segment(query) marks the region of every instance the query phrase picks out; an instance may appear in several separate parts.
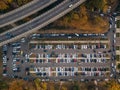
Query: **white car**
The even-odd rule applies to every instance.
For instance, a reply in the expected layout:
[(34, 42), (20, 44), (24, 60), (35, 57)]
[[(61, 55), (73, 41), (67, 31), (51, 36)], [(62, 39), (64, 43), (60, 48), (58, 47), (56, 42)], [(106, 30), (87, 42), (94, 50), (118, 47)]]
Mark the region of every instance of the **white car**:
[(106, 48), (106, 45), (104, 45), (104, 48)]
[(114, 38), (114, 43), (116, 43), (116, 40)]
[(81, 81), (84, 81), (84, 79), (81, 79)]
[(69, 8), (73, 6), (71, 3), (69, 6)]
[(7, 60), (7, 57), (5, 56), (4, 55), (3, 60)]
[(111, 66), (114, 67), (114, 64), (112, 62)]
[(23, 38), (22, 37), (21, 42), (25, 42), (25, 38)]
[(68, 36), (68, 39), (73, 38), (70, 36)]
[(112, 25), (110, 23), (110, 28), (112, 28)]
[(13, 71), (16, 71), (18, 69), (15, 67), (14, 66)]
[(116, 34), (114, 34), (114, 38), (116, 38)]
[(79, 34), (75, 33), (76, 36), (79, 36)]
[(3, 60), (3, 64), (6, 64), (8, 62), (5, 60)]
[(117, 28), (117, 25), (115, 23), (115, 28)]
[(117, 21), (117, 18), (115, 18), (115, 21)]

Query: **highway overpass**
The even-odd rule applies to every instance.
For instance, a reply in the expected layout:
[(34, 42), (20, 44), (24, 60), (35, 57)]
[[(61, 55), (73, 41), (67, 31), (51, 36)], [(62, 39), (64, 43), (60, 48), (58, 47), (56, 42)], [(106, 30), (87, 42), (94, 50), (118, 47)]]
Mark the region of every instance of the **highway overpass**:
[(22, 19), (33, 14), (38, 11), (39, 11), (48, 6), (58, 0), (33, 0), (33, 1), (24, 6), (23, 6), (12, 11), (7, 13), (0, 16), (0, 28), (6, 26), (4, 25), (8, 25)]
[[(10, 30), (9, 33), (13, 35), (15, 37), (9, 38), (6, 37), (6, 33), (0, 35), (1, 43), (0, 41), (0, 46), (1, 46), (8, 43), (16, 40), (20, 38), (25, 37), (25, 36), (30, 34), (39, 29), (40, 29), (54, 21), (63, 16), (75, 8), (87, 0), (73, 0), (71, 3), (71, 0), (64, 0), (64, 2), (63, 2), (50, 10), (43, 14), (35, 18), (28, 22), (17, 27)], [(68, 7), (72, 4), (74, 6), (70, 7)]]

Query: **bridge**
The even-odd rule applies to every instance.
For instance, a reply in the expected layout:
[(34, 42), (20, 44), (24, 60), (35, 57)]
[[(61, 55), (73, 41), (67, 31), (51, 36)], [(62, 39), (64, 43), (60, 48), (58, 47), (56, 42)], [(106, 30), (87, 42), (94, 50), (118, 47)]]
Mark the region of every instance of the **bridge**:
[[(63, 16), (72, 10), (77, 7), (81, 4), (87, 0), (64, 0), (64, 1), (55, 7), (46, 12), (39, 16), (31, 20), (24, 24), (18, 26), (12, 29), (7, 32), (1, 34), (0, 37), (1, 41), (0, 39), (0, 46), (4, 45), (5, 44), (12, 42), (18, 39), (26, 36), (38, 30), (39, 29), (40, 29), (47, 25)], [(14, 36), (15, 37), (9, 38), (6, 37), (6, 33), (8, 33)], [(72, 7), (69, 6), (72, 4)]]

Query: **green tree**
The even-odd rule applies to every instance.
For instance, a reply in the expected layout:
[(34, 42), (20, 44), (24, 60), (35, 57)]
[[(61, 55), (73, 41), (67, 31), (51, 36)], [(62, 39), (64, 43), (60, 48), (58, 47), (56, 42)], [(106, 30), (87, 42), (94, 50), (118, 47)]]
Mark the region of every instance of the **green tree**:
[(120, 69), (120, 64), (117, 65), (118, 69)]
[(8, 84), (6, 82), (2, 81), (0, 81), (0, 90), (8, 89)]
[(85, 3), (87, 3), (86, 6), (91, 9), (93, 10), (97, 9), (98, 10), (103, 10), (104, 6), (107, 4), (106, 0), (89, 0)]

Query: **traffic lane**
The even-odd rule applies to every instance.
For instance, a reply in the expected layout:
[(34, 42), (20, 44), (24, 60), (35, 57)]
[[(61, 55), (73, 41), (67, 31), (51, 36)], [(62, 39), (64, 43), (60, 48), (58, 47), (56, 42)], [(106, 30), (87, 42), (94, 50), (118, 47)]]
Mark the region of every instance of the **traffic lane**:
[(21, 43), (21, 50), (25, 53), (30, 53), (29, 46), (29, 42), (27, 40), (23, 43)]
[[(21, 27), (16, 29), (18, 30), (16, 32), (16, 30), (12, 32), (9, 32), (13, 35), (16, 36), (30, 30), (38, 26), (49, 19), (50, 19), (55, 16), (62, 12), (63, 11), (69, 8), (69, 6), (71, 3), (71, 1), (66, 1), (66, 3), (64, 3), (60, 6), (56, 8), (55, 9), (55, 10), (50, 11), (52, 12), (46, 13), (48, 14), (41, 17), (40, 15), (41, 19), (40, 17), (40, 20), (38, 16), (33, 22), (29, 22), (29, 24), (25, 25), (21, 25)], [(1, 38), (3, 41), (8, 39), (4, 36), (1, 36)], [(75, 0), (74, 3), (75, 3), (80, 0)], [(52, 16), (51, 17), (51, 15), (52, 15)], [(46, 18), (46, 16), (47, 16), (47, 17)], [(34, 26), (33, 27), (33, 25), (34, 25)]]
[[(112, 73), (114, 78), (116, 75), (116, 71), (114, 71), (111, 65), (112, 65), (113, 62), (115, 66), (116, 63), (115, 60), (112, 59), (114, 56), (112, 55), (115, 55), (115, 50), (112, 49), (115, 49), (114, 45), (115, 47), (115, 43), (113, 42), (115, 38), (114, 39), (115, 29), (115, 19), (113, 17), (112, 22), (112, 28), (111, 26), (109, 33), (108, 31), (108, 35), (107, 35), (110, 40), (110, 42), (111, 46), (110, 44), (111, 49), (111, 60), (110, 64), (111, 70), (111, 75)], [(114, 31), (114, 32), (113, 33), (113, 31)]]
[(12, 53), (13, 49), (11, 45), (8, 47), (8, 53), (7, 57), (9, 58), (8, 62), (7, 60), (8, 72), (7, 71), (8, 75), (12, 75), (13, 73), (13, 69), (12, 71), (13, 65), (13, 60)]
[(34, 5), (27, 7), (25, 9), (18, 12), (16, 12), (13, 14), (6, 17), (1, 18), (0, 21), (1, 21), (0, 24), (1, 25), (13, 20), (27, 14), (31, 13), (32, 11), (38, 9), (36, 8), (40, 8), (40, 6), (42, 6), (48, 3), (49, 2), (51, 1), (49, 0), (39, 0), (35, 3), (34, 4)]

